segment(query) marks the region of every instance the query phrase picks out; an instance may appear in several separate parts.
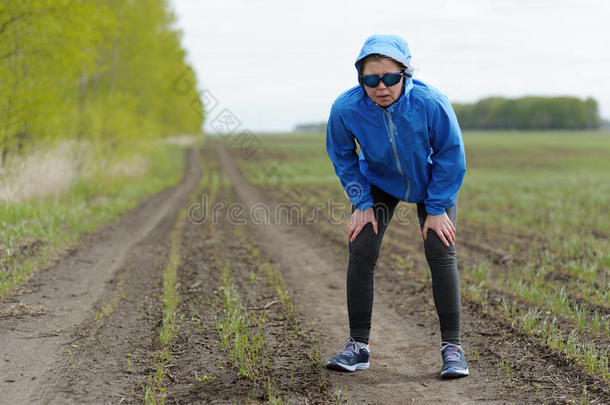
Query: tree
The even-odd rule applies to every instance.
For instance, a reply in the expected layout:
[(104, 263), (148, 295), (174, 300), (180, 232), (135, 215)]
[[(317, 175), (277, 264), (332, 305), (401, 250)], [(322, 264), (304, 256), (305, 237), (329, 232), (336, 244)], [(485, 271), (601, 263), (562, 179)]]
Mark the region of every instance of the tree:
[(178, 133), (200, 133), (204, 117), (202, 112), (189, 106), (198, 93), (186, 97), (176, 94), (171, 85), (173, 78), (185, 71), (195, 84), (195, 73), (186, 61), (186, 54), (180, 43), (180, 32), (174, 28), (175, 18), (165, 0), (141, 0), (137, 1), (109, 0), (8, 0), (0, 3), (0, 147), (3, 162), (8, 153), (21, 151), (40, 140), (80, 139), (101, 143), (116, 151), (122, 144)]
[(599, 128), (600, 122), (597, 103), (594, 99), (581, 100), (575, 97), (542, 97), (530, 96), (516, 99), (509, 99), (501, 97), (494, 97), (486, 98), (472, 104), (461, 104), (457, 103), (453, 105), (461, 127), (469, 129), (588, 129)]

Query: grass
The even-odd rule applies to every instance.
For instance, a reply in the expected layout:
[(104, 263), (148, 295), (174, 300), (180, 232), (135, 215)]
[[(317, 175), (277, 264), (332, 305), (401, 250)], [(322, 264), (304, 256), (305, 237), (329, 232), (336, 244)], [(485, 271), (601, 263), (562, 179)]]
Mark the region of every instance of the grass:
[[(610, 251), (608, 243), (610, 219), (607, 213), (610, 184), (606, 179), (610, 168), (610, 133), (578, 131), (518, 132), (480, 132), (464, 132), (468, 168), (460, 194), (459, 228), (465, 229), (469, 238), (463, 245), (478, 247), (480, 262), (463, 263), (463, 297), (492, 309), (502, 318), (559, 354), (580, 365), (588, 374), (607, 380), (610, 339), (610, 319), (607, 314), (610, 309)], [(337, 201), (346, 201), (325, 150), (323, 134), (286, 136), (260, 136), (261, 150), (247, 161), (240, 160), (241, 169), (251, 182), (271, 190), (282, 200), (296, 201), (288, 191), (297, 189), (300, 193), (302, 212), (309, 211), (317, 204), (327, 207), (331, 198)], [(343, 243), (345, 238), (342, 221), (332, 221), (329, 215), (319, 215), (315, 225), (323, 234)], [(393, 260), (399, 272), (413, 272), (410, 259), (394, 253)], [(395, 251), (402, 251), (390, 233), (383, 242)], [(416, 275), (423, 282), (429, 282), (429, 272)], [(491, 292), (495, 299), (503, 298), (499, 304), (489, 302)], [(349, 203), (342, 212), (349, 210)]]
[(133, 207), (143, 199), (179, 181), (182, 176), (184, 163), (184, 147), (158, 142), (133, 152), (141, 156), (147, 165), (146, 170), (135, 175), (112, 170), (88, 172), (74, 178), (69, 187), (61, 193), (12, 203), (0, 200), (0, 297), (5, 296), (12, 288), (26, 280), (31, 273), (47, 266), (65, 250), (76, 245), (79, 239)]
[[(238, 376), (245, 377), (253, 383), (254, 390), (258, 387), (264, 387), (267, 402), (271, 404), (282, 404), (283, 400), (274, 384), (270, 374), (271, 366), (271, 356), (265, 351), (264, 329), (266, 316), (264, 312), (260, 315), (253, 310), (249, 309), (242, 299), (239, 288), (232, 275), (230, 258), (225, 255), (223, 239), (222, 235), (217, 234), (216, 224), (208, 221), (208, 228), (214, 240), (214, 250), (213, 254), (218, 262), (225, 264), (220, 278), (221, 284), (217, 291), (217, 304), (222, 310), (216, 320), (216, 328), (219, 334), (221, 346), (226, 350), (228, 357), (238, 370)], [(215, 203), (220, 193), (230, 189), (231, 185), (229, 179), (225, 176), (220, 176), (215, 172), (211, 172), (205, 183), (208, 188), (210, 206)], [(282, 303), (292, 302), (286, 292), (279, 272), (275, 277), (275, 289), (284, 293)], [(244, 229), (236, 226), (233, 236), (246, 244)], [(255, 262), (263, 260), (259, 252), (250, 245), (250, 251)], [(251, 272), (246, 282), (255, 283), (259, 280), (255, 272)], [(268, 275), (272, 274), (274, 270), (268, 269)]]
[(162, 311), (162, 323), (159, 332), (159, 344), (160, 348), (153, 361), (152, 367), (156, 372), (150, 375), (145, 390), (145, 404), (163, 404), (166, 396), (166, 390), (164, 385), (165, 369), (165, 365), (171, 360), (171, 346), (173, 339), (177, 336), (178, 330), (176, 324), (176, 320), (179, 298), (176, 287), (177, 271), (180, 261), (180, 250), (182, 242), (181, 233), (185, 223), (186, 213), (186, 209), (182, 209), (179, 214), (174, 227), (170, 236), (170, 250), (168, 260), (168, 264), (163, 272)]
[(95, 314), (95, 319), (99, 321), (103, 319), (109, 318), (110, 316), (118, 306), (123, 298), (125, 298), (124, 284), (126, 275), (124, 272), (119, 275), (119, 280), (117, 284), (109, 301), (104, 304)]
[(293, 329), (296, 334), (299, 330), (299, 323), (298, 316), (293, 303), (292, 299), (287, 290), (283, 278), (279, 269), (271, 264), (271, 262), (264, 260), (256, 247), (252, 246), (250, 248), (252, 257), (258, 260), (258, 269), (267, 275), (269, 283), (274, 288), (279, 299), (282, 304), (287, 311), (294, 325)]
[(491, 288), (506, 295), (514, 297), (523, 303), (532, 304), (542, 310), (548, 310), (549, 314), (553, 314), (572, 324), (577, 330), (605, 336), (610, 335), (610, 319), (600, 315), (599, 311), (590, 309), (585, 305), (573, 301), (566, 292), (565, 286), (555, 288), (536, 275), (528, 276), (528, 271), (523, 271), (518, 274), (509, 274), (507, 278), (499, 276), (495, 281), (491, 280), (492, 269), (484, 262), (480, 262), (475, 265), (468, 267), (466, 279), (469, 283), (469, 293), (473, 301), (478, 302), (486, 306), (487, 302), (479, 294), (472, 295), (472, 291)]
[[(177, 216), (171, 233), (169, 237), (170, 247), (167, 266), (163, 269), (163, 287), (161, 299), (162, 305), (162, 321), (158, 336), (159, 349), (153, 359), (151, 367), (155, 372), (150, 374), (144, 390), (144, 403), (149, 404), (163, 404), (167, 394), (165, 386), (165, 366), (171, 359), (171, 348), (172, 342), (179, 332), (176, 321), (180, 299), (177, 289), (177, 272), (180, 265), (180, 254), (182, 243), (182, 231), (189, 216), (189, 207), (181, 209)], [(195, 198), (201, 187), (207, 186), (209, 182), (209, 174), (204, 163), (200, 163), (203, 173), (198, 186), (190, 195), (190, 201)], [(209, 377), (199, 382), (201, 383), (214, 380)]]
[(256, 383), (260, 381), (262, 377), (266, 375), (267, 365), (263, 355), (264, 343), (263, 331), (264, 319), (255, 313), (244, 308), (239, 294), (233, 280), (230, 276), (230, 268), (226, 265), (222, 275), (223, 285), (220, 289), (219, 298), (223, 311), (216, 324), (221, 340), (222, 347), (228, 350), (229, 357), (239, 369), (239, 375), (247, 377)]
[[(219, 284), (216, 290), (216, 306), (218, 310), (215, 323), (221, 346), (225, 351), (228, 359), (234, 366), (236, 375), (250, 387), (249, 399), (256, 403), (263, 398), (265, 403), (276, 404), (284, 403), (284, 395), (290, 396), (282, 380), (276, 380), (277, 374), (281, 372), (275, 368), (274, 339), (285, 339), (291, 342), (297, 337), (307, 339), (306, 331), (300, 331), (298, 315), (279, 268), (273, 265), (254, 245), (249, 237), (244, 226), (237, 225), (224, 217), (217, 222), (209, 221), (205, 223), (206, 233), (213, 243), (209, 252), (211, 257), (221, 270)], [(227, 205), (232, 203), (232, 185), (227, 177), (217, 173), (215, 169), (216, 162), (212, 158), (207, 161), (209, 170), (202, 185), (208, 198), (209, 207), (221, 202)], [(318, 392), (324, 392), (327, 383), (315, 338), (312, 343), (309, 361), (303, 359), (308, 373), (316, 373)], [(278, 310), (288, 322), (288, 329), (284, 331), (282, 338), (273, 334), (271, 341), (266, 341), (267, 314), (272, 310), (276, 315)], [(252, 290), (265, 291), (264, 301), (252, 302)], [(231, 249), (237, 245), (244, 249), (243, 256), (238, 262)], [(296, 371), (291, 371), (291, 379), (295, 377)], [(279, 326), (274, 324), (270, 328), (275, 328)]]
[(507, 379), (512, 382), (514, 380), (515, 376), (514, 377), (514, 372), (511, 368), (509, 362), (510, 361), (506, 359), (506, 360), (502, 358), (500, 361), (499, 366), (505, 374)]
[(335, 403), (335, 404), (339, 405), (340, 404), (347, 404), (348, 402), (347, 390), (345, 386), (343, 386), (335, 385), (335, 390), (333, 398)]
[(497, 308), (489, 308), (487, 291), (480, 286), (475, 284), (470, 284), (463, 288), (465, 297), (472, 302), (480, 304), (484, 311), (502, 313), (507, 323), (518, 330), (533, 338), (539, 343), (547, 346), (571, 360), (582, 366), (589, 375), (610, 381), (610, 371), (608, 363), (608, 356), (606, 350), (598, 348), (593, 342), (585, 341), (576, 334), (577, 328), (568, 333), (558, 326), (557, 318), (544, 315), (540, 310), (533, 308), (520, 308), (515, 300), (510, 305), (505, 297)]
[(320, 356), (319, 348), (318, 344), (317, 337), (315, 337), (312, 346), (312, 352), (310, 356), (311, 365), (319, 377), (317, 382), (319, 392), (323, 392), (326, 388), (328, 384), (325, 373), (325, 364), (322, 360)]

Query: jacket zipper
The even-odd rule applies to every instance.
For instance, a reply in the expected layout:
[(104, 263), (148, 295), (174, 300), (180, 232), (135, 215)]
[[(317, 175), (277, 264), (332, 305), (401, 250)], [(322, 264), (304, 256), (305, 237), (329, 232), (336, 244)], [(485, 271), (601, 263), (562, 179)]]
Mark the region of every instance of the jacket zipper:
[(377, 106), (382, 109), (389, 122), (389, 125), (386, 125), (391, 144), (392, 144), (393, 151), (398, 171), (405, 179), (407, 183), (407, 189), (405, 195), (405, 201), (407, 201), (409, 196), (410, 188), (410, 182), (408, 178), (404, 173), (401, 166), (399, 158), (394, 134), (395, 126), (392, 119), (390, 112), (380, 106)]
[(395, 140), (394, 131), (395, 127), (392, 120), (390, 111), (384, 110), (389, 122), (389, 126), (386, 126), (388, 129), (389, 138), (392, 145), (397, 168), (400, 174), (404, 176), (399, 159)]

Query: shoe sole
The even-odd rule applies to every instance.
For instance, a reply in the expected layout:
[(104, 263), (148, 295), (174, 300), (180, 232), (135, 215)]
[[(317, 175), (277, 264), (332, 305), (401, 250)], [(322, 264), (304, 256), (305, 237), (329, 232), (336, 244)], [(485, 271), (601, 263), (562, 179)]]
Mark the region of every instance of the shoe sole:
[(329, 362), (326, 366), (330, 369), (338, 371), (342, 371), (355, 372), (355, 371), (368, 369), (370, 364), (369, 362), (365, 363), (359, 363), (352, 366), (335, 363), (331, 363)]
[(453, 368), (449, 368), (441, 373), (441, 378), (448, 378), (446, 379), (453, 378), (457, 378), (464, 377), (469, 375), (469, 369), (461, 370), (457, 370)]

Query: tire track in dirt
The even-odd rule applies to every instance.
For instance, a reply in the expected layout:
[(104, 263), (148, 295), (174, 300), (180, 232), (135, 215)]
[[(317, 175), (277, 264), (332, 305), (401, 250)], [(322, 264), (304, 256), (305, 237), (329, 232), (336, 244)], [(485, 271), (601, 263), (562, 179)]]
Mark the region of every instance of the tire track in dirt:
[[(390, 308), (390, 304), (384, 296), (379, 294), (376, 298), (371, 339), (372, 354), (370, 371), (354, 373), (328, 372), (331, 386), (340, 389), (344, 387), (350, 403), (374, 404), (405, 403), (505, 403), (492, 384), (475, 369), (471, 369), (471, 377), (458, 380), (442, 380), (438, 377), (441, 361), (438, 346), (438, 331), (409, 323)], [(345, 301), (345, 274), (348, 256), (341, 256), (321, 238), (313, 238), (305, 229), (283, 223), (274, 223), (271, 219), (268, 225), (257, 225), (252, 227), (256, 243), (273, 259), (282, 272), (288, 287), (305, 321), (312, 324), (319, 338), (320, 352), (323, 360), (335, 354), (348, 336), (347, 313)], [(277, 205), (268, 201), (260, 190), (248, 183), (239, 172), (232, 158), (224, 147), (220, 145), (218, 152), (222, 168), (234, 186), (238, 197), (249, 207), (257, 203), (268, 204), (270, 212), (275, 212)]]
[(38, 316), (23, 316), (0, 319), (0, 342), (2, 365), (0, 369), (0, 403), (12, 404), (29, 403), (36, 401), (47, 402), (40, 395), (55, 390), (44, 383), (65, 363), (63, 350), (79, 332), (86, 320), (92, 318), (96, 303), (103, 297), (112, 293), (111, 281), (124, 265), (130, 250), (154, 231), (157, 226), (169, 217), (174, 217), (181, 205), (186, 203), (190, 192), (196, 185), (199, 179), (199, 150), (189, 149), (186, 155), (185, 173), (180, 183), (155, 195), (90, 237), (67, 257), (53, 264), (50, 268), (35, 275), (20, 289), (0, 303), (2, 307), (17, 306), (23, 308), (42, 308)]
[(113, 288), (94, 306), (101, 309), (94, 315), (90, 315), (72, 332), (69, 344), (64, 345), (61, 359), (55, 362), (51, 370), (41, 377), (36, 390), (29, 398), (35, 403), (55, 404), (110, 403), (138, 403), (143, 396), (150, 370), (151, 359), (158, 347), (158, 324), (163, 315), (159, 298), (162, 294), (162, 273), (167, 265), (170, 246), (168, 237), (175, 222), (176, 211), (172, 210), (171, 214), (166, 215), (153, 231), (131, 249), (125, 262), (111, 281)]
[[(274, 403), (269, 394), (282, 399), (282, 404), (311, 404), (328, 403), (324, 375), (311, 361), (314, 354), (315, 342), (308, 332), (303, 330), (296, 331), (294, 315), (278, 295), (277, 285), (270, 282), (269, 271), (273, 271), (265, 258), (253, 252), (254, 247), (243, 227), (222, 217), (214, 224), (187, 223), (183, 230), (183, 238), (182, 265), (178, 267), (180, 306), (178, 319), (179, 333), (172, 347), (172, 367), (165, 400), (166, 404), (233, 403)], [(227, 312), (224, 299), (227, 285), (223, 275), (228, 275), (243, 309), (249, 312), (252, 331), (256, 333), (255, 316), (265, 320), (262, 330), (263, 346), (252, 370), (256, 373), (250, 377), (241, 374), (240, 360), (231, 359), (229, 351), (236, 346), (232, 337), (223, 348), (220, 325)], [(229, 204), (233, 200), (221, 190), (217, 201)], [(196, 380), (207, 375), (209, 380)]]

